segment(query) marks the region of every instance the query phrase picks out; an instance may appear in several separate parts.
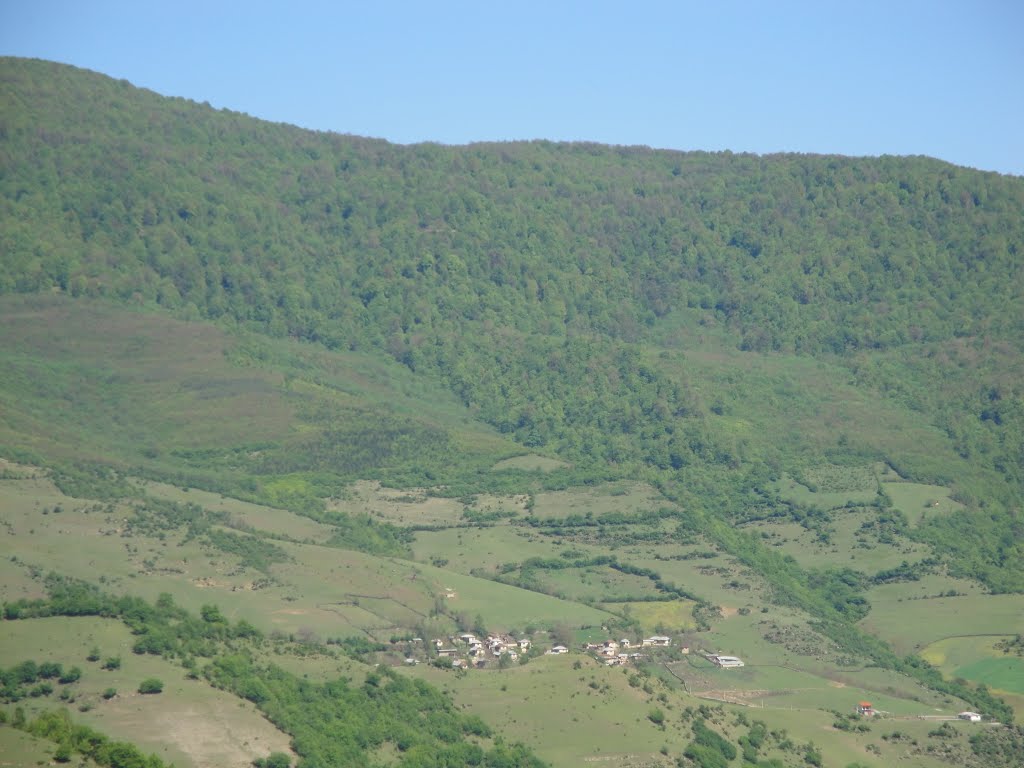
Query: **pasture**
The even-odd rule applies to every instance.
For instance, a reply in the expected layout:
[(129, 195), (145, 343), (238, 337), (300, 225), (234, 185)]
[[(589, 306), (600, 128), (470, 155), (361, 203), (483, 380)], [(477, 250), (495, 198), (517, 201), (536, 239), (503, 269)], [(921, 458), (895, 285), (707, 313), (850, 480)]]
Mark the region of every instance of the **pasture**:
[(1006, 654), (995, 645), (1008, 637), (992, 635), (949, 637), (930, 644), (921, 651), (921, 656), (951, 678), (960, 677), (976, 683), (983, 683), (999, 695), (1004, 697), (1014, 709), (1018, 717), (1024, 715), (1024, 659), (1014, 654)]
[(572, 663), (580, 656), (547, 657), (536, 658), (527, 665), (491, 672), (472, 672), (461, 677), (420, 666), (409, 672), (448, 689), (459, 706), (495, 725), (506, 739), (523, 741), (556, 767), (586, 765), (597, 760), (598, 764), (616, 766), (670, 765), (659, 753), (657, 748), (666, 743), (677, 755), (685, 745), (683, 728), (677, 716), (669, 718), (669, 726), (664, 732), (648, 720), (647, 715), (652, 706), (651, 697), (639, 689), (630, 687), (624, 670), (612, 670), (600, 667), (590, 659), (583, 659), (583, 669), (575, 670)]
[[(860, 623), (861, 627), (881, 637), (892, 644), (897, 652), (906, 653), (913, 652), (945, 638), (963, 635), (966, 627), (974, 634), (1008, 635), (1024, 632), (1024, 595), (990, 595), (981, 593), (976, 587), (967, 592), (963, 583), (935, 577), (926, 577), (917, 583), (886, 585), (870, 591), (868, 596), (873, 609)], [(952, 582), (961, 594), (956, 597), (933, 596), (947, 591), (942, 588)]]
[(881, 540), (873, 525), (879, 514), (873, 509), (851, 509), (841, 508), (832, 512), (832, 521), (828, 526), (828, 539), (823, 541), (816, 531), (808, 529), (794, 522), (756, 522), (743, 527), (763, 535), (765, 543), (793, 557), (804, 567), (817, 568), (845, 566), (870, 574), (897, 567), (904, 562), (913, 563), (926, 558), (931, 554), (930, 548), (902, 537), (894, 537), (892, 541)]
[(295, 540), (321, 543), (329, 539), (334, 533), (333, 527), (283, 509), (266, 506), (195, 488), (180, 488), (170, 484), (151, 481), (140, 481), (140, 486), (148, 496), (184, 504), (194, 503), (212, 512), (227, 514), (231, 527), (255, 530), (277, 536), (286, 536)]
[[(272, 751), (288, 752), (289, 740), (249, 704), (197, 680), (186, 680), (184, 669), (157, 656), (132, 654), (132, 636), (128, 628), (118, 621), (88, 617), (78, 618), (57, 617), (3, 622), (4, 631), (0, 635), (0, 656), (8, 666), (25, 660), (59, 662), (66, 668), (77, 665), (82, 671), (81, 680), (68, 686), (73, 698), (69, 703), (73, 719), (112, 737), (134, 743), (145, 752), (158, 754), (165, 762), (198, 768), (247, 768), (255, 757), (264, 757)], [(65, 705), (54, 696), (23, 700), (27, 713)], [(108, 671), (86, 658), (95, 646), (103, 658), (121, 656), (121, 668)], [(142, 695), (137, 692), (140, 681), (153, 676), (165, 682), (162, 694)], [(108, 700), (101, 695), (107, 688), (114, 688), (118, 694)]]
[(545, 473), (570, 466), (569, 464), (561, 460), (536, 454), (525, 454), (500, 460), (493, 465), (491, 469), (497, 472), (515, 470), (530, 472), (540, 472)]
[(591, 488), (575, 488), (567, 490), (542, 492), (535, 495), (532, 514), (538, 518), (561, 518), (573, 515), (590, 515), (597, 517), (609, 513), (623, 513), (653, 511), (665, 506), (672, 506), (655, 489), (646, 484), (622, 481), (615, 483), (602, 485)]
[(459, 500), (429, 496), (421, 489), (398, 490), (382, 487), (379, 482), (357, 481), (347, 486), (343, 495), (328, 502), (328, 510), (350, 514), (367, 514), (382, 521), (401, 526), (444, 526), (459, 524), (465, 507)]
[(645, 635), (655, 634), (659, 628), (668, 628), (671, 632), (685, 631), (695, 628), (696, 622), (693, 616), (694, 601), (677, 599), (669, 601), (624, 602), (603, 604), (603, 608), (639, 623)]
[(915, 526), (933, 517), (952, 514), (963, 510), (965, 506), (951, 498), (951, 489), (940, 486), (906, 482), (883, 482), (883, 488), (892, 500), (895, 508), (904, 512), (910, 525)]

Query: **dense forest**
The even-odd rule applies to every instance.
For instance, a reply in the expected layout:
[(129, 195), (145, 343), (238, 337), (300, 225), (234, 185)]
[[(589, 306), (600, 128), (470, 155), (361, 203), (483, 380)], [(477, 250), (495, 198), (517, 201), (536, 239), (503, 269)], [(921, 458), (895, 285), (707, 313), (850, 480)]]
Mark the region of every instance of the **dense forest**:
[[(885, 461), (906, 477), (953, 486), (966, 514), (930, 520), (908, 534), (932, 545), (954, 571), (980, 579), (993, 591), (1024, 590), (1021, 510), (1024, 483), (1024, 179), (965, 169), (927, 158), (709, 154), (548, 142), (410, 147), (268, 123), (181, 99), (169, 99), (99, 75), (51, 63), (6, 58), (0, 64), (0, 293), (56, 293), (157, 309), (270, 337), (383, 356), (444, 387), (477, 418), (523, 445), (572, 462), (572, 475), (552, 483), (641, 475), (690, 511), (686, 520), (777, 584), (779, 594), (827, 622), (842, 621), (857, 602), (832, 575), (813, 579), (729, 526), (775, 503), (769, 482), (815, 462)], [(902, 455), (888, 451), (865, 436), (734, 435), (719, 424), (729, 413), (789, 407), (778, 387), (761, 401), (752, 379), (721, 382), (688, 361), (689, 350), (712, 344), (760, 360), (809, 360), (841, 372), (858, 392), (912, 412), (935, 433), (949, 460), (926, 446)], [(363, 478), (396, 455), (407, 483), (463, 482), (449, 434), (381, 413), (356, 430), (342, 422), (295, 450), (238, 451), (253, 476), (316, 472)], [(390, 532), (353, 530), (353, 541), (371, 536), (399, 549)]]

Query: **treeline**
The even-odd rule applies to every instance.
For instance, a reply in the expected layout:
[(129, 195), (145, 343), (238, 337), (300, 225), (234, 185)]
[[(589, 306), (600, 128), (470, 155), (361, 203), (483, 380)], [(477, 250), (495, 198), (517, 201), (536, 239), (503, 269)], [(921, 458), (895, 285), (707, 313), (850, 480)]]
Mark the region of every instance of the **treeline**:
[[(389, 744), (397, 750), (397, 765), (406, 768), (441, 768), (454, 765), (487, 768), (543, 768), (544, 764), (523, 745), (504, 743), (479, 717), (462, 715), (442, 693), (421, 680), (410, 680), (383, 668), (371, 672), (362, 686), (353, 686), (343, 679), (318, 684), (274, 666), (254, 661), (263, 639), (260, 632), (245, 622), (229, 623), (215, 605), (204, 606), (198, 618), (177, 606), (166, 593), (154, 604), (129, 596), (116, 597), (102, 592), (93, 585), (51, 574), (45, 581), (49, 598), (4, 603), (5, 620), (46, 616), (103, 616), (123, 620), (137, 638), (132, 651), (139, 654), (151, 653), (178, 660), (193, 676), (205, 678), (210, 684), (253, 702), (273, 724), (292, 737), (292, 748), (300, 757), (299, 767), (342, 765), (368, 768), (376, 762), (375, 751)], [(23, 665), (9, 672), (16, 679), (25, 679), (33, 670)], [(159, 768), (141, 762), (137, 768)], [(136, 764), (125, 763), (123, 768), (136, 768)]]

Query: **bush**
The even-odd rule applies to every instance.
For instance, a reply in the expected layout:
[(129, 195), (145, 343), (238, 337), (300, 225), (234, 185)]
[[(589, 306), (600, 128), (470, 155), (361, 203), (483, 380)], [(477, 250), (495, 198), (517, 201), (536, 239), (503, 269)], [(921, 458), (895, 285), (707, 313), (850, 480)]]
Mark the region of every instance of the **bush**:
[(285, 753), (275, 752), (270, 754), (267, 758), (259, 758), (253, 761), (254, 768), (289, 768), (291, 761), (290, 757)]
[(158, 694), (162, 692), (163, 688), (163, 682), (156, 678), (147, 678), (140, 683), (138, 690), (139, 693), (144, 694)]
[(110, 687), (102, 693), (102, 697), (106, 700), (114, 698), (117, 694), (116, 688)]

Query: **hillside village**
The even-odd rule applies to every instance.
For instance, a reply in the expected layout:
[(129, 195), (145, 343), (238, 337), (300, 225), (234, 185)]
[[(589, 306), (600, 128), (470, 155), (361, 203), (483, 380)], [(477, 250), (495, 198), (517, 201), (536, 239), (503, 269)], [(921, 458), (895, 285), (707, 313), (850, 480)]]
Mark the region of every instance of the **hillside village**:
[[(463, 633), (425, 641), (421, 638), (413, 638), (404, 661), (406, 665), (412, 666), (428, 661), (441, 667), (465, 670), (507, 665), (513, 663), (525, 663), (532, 657), (543, 655), (565, 655), (575, 650), (590, 655), (606, 666), (621, 666), (639, 662), (649, 656), (651, 651), (674, 647), (670, 636), (656, 635), (635, 641), (625, 638), (583, 643), (576, 650), (557, 642), (543, 650), (530, 638), (519, 638), (506, 634), (489, 634), (483, 638), (472, 632)], [(702, 655), (717, 666), (724, 669), (743, 667), (745, 663), (735, 656), (706, 652)], [(691, 648), (681, 645), (678, 649), (682, 655), (690, 655)]]

